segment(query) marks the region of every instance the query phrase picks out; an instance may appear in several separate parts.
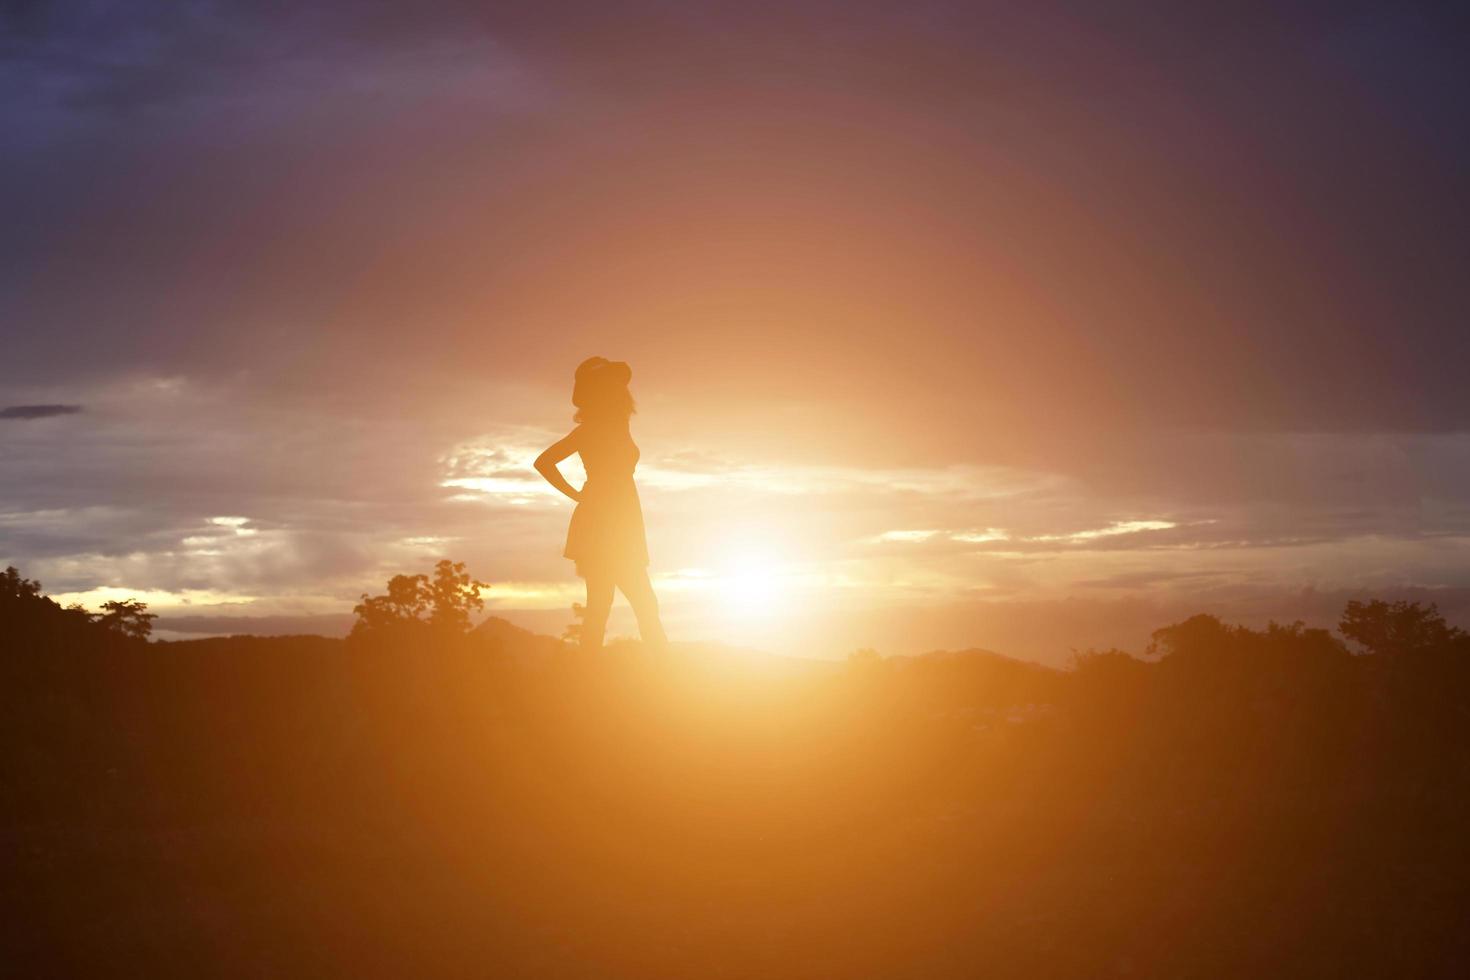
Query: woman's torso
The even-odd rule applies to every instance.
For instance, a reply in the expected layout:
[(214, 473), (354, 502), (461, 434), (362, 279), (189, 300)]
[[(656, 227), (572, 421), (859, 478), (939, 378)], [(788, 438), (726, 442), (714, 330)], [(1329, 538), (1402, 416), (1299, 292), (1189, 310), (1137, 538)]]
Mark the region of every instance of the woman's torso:
[(641, 508), (633, 476), (639, 457), (639, 451), (625, 425), (611, 427), (584, 425), (578, 448), (588, 478), (572, 516), (564, 555), (578, 562), (579, 575), (599, 567), (646, 567), (648, 561)]
[(634, 471), (640, 457), (640, 452), (626, 426), (600, 426), (586, 425), (579, 450), (587, 476), (586, 492), (596, 493), (605, 489), (622, 488), (632, 485)]

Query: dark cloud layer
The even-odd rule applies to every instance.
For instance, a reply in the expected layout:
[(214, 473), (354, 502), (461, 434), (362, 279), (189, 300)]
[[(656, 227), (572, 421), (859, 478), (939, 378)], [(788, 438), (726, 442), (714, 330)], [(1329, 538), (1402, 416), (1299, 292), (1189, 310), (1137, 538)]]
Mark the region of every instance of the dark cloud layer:
[(17, 405), (0, 408), (0, 419), (15, 420), (29, 420), (81, 413), (82, 409), (80, 405), (48, 404), (41, 405)]
[[(641, 334), (659, 317), (790, 320), (791, 362), (770, 365), (770, 386), (791, 388), (808, 356), (846, 342), (842, 369), (868, 381), (900, 355), (919, 383), (897, 382), (916, 414), (938, 409), (923, 393), (975, 381), (975, 412), (1023, 429), (1043, 411), (1048, 387), (1069, 390), (1068, 418), (1140, 426), (1159, 416), (1223, 428), (1455, 430), (1470, 421), (1462, 389), (1466, 256), (1467, 70), (1436, 5), (1242, 4), (1220, 12), (1131, 4), (640, 3), (379, 4), (27, 4), (13, 9), (0, 60), (3, 123), (24, 150), (5, 163), (7, 227), (0, 233), (18, 352), (0, 368), (15, 377), (66, 376), (128, 364), (219, 371), (248, 355), (259, 370), (281, 374), (304, 361), (357, 366), (369, 346), (391, 344), (410, 319), (422, 342), (397, 353), (399, 371), (442, 365), (467, 349), (488, 354), (483, 324), (493, 322), (499, 349), (526, 349), (551, 326), (580, 351), (589, 329)], [(673, 352), (721, 384), (725, 349), (707, 337), (665, 337)], [(541, 373), (569, 357), (553, 342), (527, 358), (485, 362), (490, 371)], [(1021, 307), (1034, 314), (1024, 330), (994, 327)], [(942, 338), (973, 333), (970, 358)], [(914, 324), (929, 345), (913, 345), (895, 322)], [(573, 291), (555, 281), (558, 264), (580, 280)], [(107, 359), (88, 352), (122, 334)]]

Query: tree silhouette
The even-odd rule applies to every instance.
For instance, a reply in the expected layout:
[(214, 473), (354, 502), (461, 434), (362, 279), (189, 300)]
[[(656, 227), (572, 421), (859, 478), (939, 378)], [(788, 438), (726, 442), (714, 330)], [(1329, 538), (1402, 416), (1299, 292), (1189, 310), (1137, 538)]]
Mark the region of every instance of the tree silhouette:
[(146, 612), (146, 604), (134, 599), (104, 603), (104, 613), (94, 614), (75, 603), (63, 609), (56, 601), (42, 594), (42, 584), (38, 581), (26, 579), (12, 566), (0, 573), (0, 630), (12, 635), (20, 633), (75, 636), (82, 632), (102, 631), (126, 637), (146, 639), (151, 631), (151, 622), (157, 616)]
[(489, 588), (489, 584), (473, 579), (465, 569), (465, 564), (444, 559), (436, 563), (433, 579), (427, 585), (427, 594), (430, 607), (429, 622), (434, 628), (459, 633), (468, 632), (471, 626), (471, 613), (483, 611), (484, 603), (480, 596), (481, 591)]
[(481, 611), (484, 605), (479, 593), (490, 587), (487, 583), (474, 579), (466, 570), (465, 564), (444, 559), (436, 563), (432, 580), (425, 574), (393, 576), (388, 582), (386, 595), (373, 596), (363, 593), (360, 602), (353, 610), (357, 617), (352, 632), (353, 636), (425, 626), (449, 633), (465, 633), (471, 628), (471, 614)]
[(428, 599), (425, 594), (427, 579), (424, 575), (401, 575), (394, 576), (388, 581), (386, 594), (377, 596), (361, 595), (361, 602), (352, 609), (357, 617), (351, 635), (389, 630), (421, 622), (421, 613), (427, 608)]
[(40, 598), (41, 582), (23, 578), (14, 566), (8, 566), (0, 576), (0, 602), (21, 602)]
[(130, 638), (145, 639), (149, 636), (156, 614), (148, 613), (146, 604), (136, 599), (105, 602), (102, 607), (103, 613), (95, 619), (97, 624), (104, 629)]
[(1372, 600), (1367, 603), (1355, 600), (1347, 603), (1339, 625), (1342, 634), (1359, 644), (1371, 653), (1386, 655), (1418, 655), (1431, 651), (1455, 648), (1470, 651), (1470, 635), (1458, 628), (1449, 626), (1433, 602), (1426, 607), (1417, 602)]

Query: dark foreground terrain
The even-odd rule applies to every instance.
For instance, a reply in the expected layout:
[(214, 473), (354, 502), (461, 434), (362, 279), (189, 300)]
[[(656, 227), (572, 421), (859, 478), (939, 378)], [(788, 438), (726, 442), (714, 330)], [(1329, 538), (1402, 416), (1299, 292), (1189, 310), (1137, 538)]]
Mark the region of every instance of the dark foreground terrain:
[(978, 652), (817, 666), (688, 648), (656, 661), (630, 645), (591, 660), (504, 627), (458, 637), (421, 633), (353, 643), (306, 637), (153, 644), (78, 628), (9, 623), (0, 654), (0, 970), (9, 976), (266, 977), (1450, 977), (1470, 972), (1470, 673), (1461, 636), (1383, 637), (1375, 654), (1355, 655), (1325, 631), (1239, 631), (1200, 617), (1162, 631), (1154, 657), (1096, 654), (1061, 673)]

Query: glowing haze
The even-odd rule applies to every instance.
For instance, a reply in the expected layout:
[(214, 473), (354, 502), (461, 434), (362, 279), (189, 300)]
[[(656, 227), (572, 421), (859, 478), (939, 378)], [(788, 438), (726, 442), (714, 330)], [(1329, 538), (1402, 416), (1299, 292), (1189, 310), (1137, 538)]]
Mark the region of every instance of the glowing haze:
[(1431, 12), (1405, 5), (1372, 15), (1264, 4), (1166, 14), (1120, 4), (800, 3), (774, 4), (331, 4), (271, 11), (256, 4), (19, 4), (0, 17), (1, 209), (0, 558), (69, 600), (144, 597), (173, 632), (336, 630), (358, 594), (450, 555), (492, 583), (491, 612), (555, 633), (581, 588), (560, 552), (570, 508), (531, 471), (530, 459), (569, 427), (571, 369), (592, 353), (631, 362), (653, 574), (674, 635), (816, 654), (976, 645), (1057, 661), (1075, 644), (1141, 644), (1149, 628), (1195, 611), (1328, 622), (1347, 595), (1422, 593), (1459, 618), (1470, 586), (1470, 401), (1464, 394), (1466, 67)]

